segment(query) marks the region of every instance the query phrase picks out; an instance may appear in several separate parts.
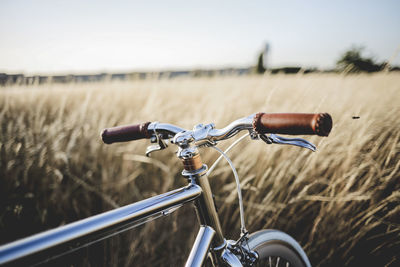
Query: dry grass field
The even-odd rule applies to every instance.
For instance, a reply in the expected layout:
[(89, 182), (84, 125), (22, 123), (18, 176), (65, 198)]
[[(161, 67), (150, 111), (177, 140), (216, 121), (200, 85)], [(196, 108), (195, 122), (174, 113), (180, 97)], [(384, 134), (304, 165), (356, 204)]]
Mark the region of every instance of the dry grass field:
[[(185, 181), (180, 175), (181, 167), (172, 147), (153, 155), (151, 159), (143, 157), (147, 141), (132, 142), (127, 144), (104, 145), (99, 138), (100, 131), (106, 127), (148, 121), (168, 122), (191, 129), (195, 124), (214, 122), (219, 129), (233, 120), (257, 112), (328, 112), (333, 116), (334, 126), (329, 137), (304, 137), (318, 146), (317, 152), (289, 146), (267, 145), (261, 141), (245, 141), (229, 153), (238, 171), (243, 188), (247, 226), (252, 231), (263, 228), (279, 229), (290, 234), (303, 246), (314, 266), (400, 266), (400, 74), (371, 74), (349, 75), (325, 74), (200, 78), (153, 80), (111, 83), (74, 84), (0, 88), (0, 243), (4, 243), (142, 199), (184, 185)], [(73, 263), (59, 262), (65, 265), (103, 266), (156, 265), (172, 266), (183, 264), (199, 227), (191, 207), (185, 207), (171, 215), (76, 253), (68, 259)], [(224, 230), (229, 238), (236, 238), (239, 232), (239, 215), (233, 175), (225, 161), (221, 162), (210, 179), (219, 209)], [(201, 149), (203, 160), (210, 165), (218, 156), (213, 149)], [(225, 149), (230, 141), (219, 145)]]

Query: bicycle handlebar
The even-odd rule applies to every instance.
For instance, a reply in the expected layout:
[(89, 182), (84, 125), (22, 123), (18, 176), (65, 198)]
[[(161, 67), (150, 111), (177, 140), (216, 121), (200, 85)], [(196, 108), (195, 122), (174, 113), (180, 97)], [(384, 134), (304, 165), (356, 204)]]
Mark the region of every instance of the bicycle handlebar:
[(253, 123), (253, 127), (256, 132), (261, 134), (264, 133), (289, 134), (292, 135), (310, 135), (328, 136), (332, 127), (332, 120), (331, 116), (327, 113), (308, 114), (304, 113), (279, 113), (273, 114), (261, 113), (257, 113), (254, 118)]
[(148, 130), (148, 126), (151, 122), (147, 122), (145, 123), (130, 125), (120, 126), (104, 129), (101, 134), (102, 139), (104, 143), (109, 144), (116, 142), (123, 142), (136, 140), (150, 138), (151, 136)]
[[(305, 114), (307, 113), (257, 113), (244, 118), (239, 119), (231, 123), (223, 129), (214, 129), (214, 125), (202, 125), (196, 126), (192, 133), (194, 141), (202, 140), (217, 141), (227, 139), (235, 135), (242, 130), (253, 130), (259, 134), (271, 133), (297, 135), (311, 135), (328, 136), (332, 127), (332, 117), (327, 113)], [(146, 123), (114, 127), (103, 130), (101, 136), (104, 143), (109, 144), (116, 142), (122, 142), (150, 138), (156, 133), (163, 135), (163, 137), (168, 138), (174, 137), (178, 133), (191, 132), (177, 126), (165, 123), (152, 123), (148, 122)]]

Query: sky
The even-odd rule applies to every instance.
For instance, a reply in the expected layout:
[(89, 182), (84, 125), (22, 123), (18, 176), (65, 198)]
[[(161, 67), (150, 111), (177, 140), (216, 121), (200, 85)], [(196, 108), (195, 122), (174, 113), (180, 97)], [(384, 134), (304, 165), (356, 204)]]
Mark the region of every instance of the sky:
[[(292, 66), (333, 68), (340, 55), (353, 46), (365, 46), (364, 55), (381, 62), (392, 58), (400, 44), (400, 1), (393, 0), (369, 1), (354, 0), (264, 1), (178, 1), (174, 0), (162, 1), (101, 1), (2, 0), (0, 4), (0, 72), (36, 74), (67, 73), (81, 73), (193, 69), (204, 68), (247, 67), (256, 64), (258, 55), (268, 42), (270, 48), (267, 58), (268, 67)], [(392, 61), (392, 65), (400, 65), (400, 54)]]

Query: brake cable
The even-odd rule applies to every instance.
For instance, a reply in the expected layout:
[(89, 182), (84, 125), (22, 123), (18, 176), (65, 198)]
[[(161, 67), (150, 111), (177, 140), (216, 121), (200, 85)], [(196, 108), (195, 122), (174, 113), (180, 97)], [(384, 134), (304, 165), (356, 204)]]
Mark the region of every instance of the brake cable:
[[(229, 152), (230, 150), (246, 137), (250, 134), (248, 133), (244, 135), (230, 145), (224, 152), (225, 153)], [(222, 154), (213, 164), (208, 171), (207, 174), (208, 175), (214, 170), (216, 166), (220, 161), (223, 157)]]
[(210, 146), (213, 148), (218, 151), (221, 155), (213, 164), (206, 174), (208, 176), (214, 170), (216, 166), (222, 158), (225, 158), (226, 160), (229, 164), (233, 172), (235, 179), (237, 187), (238, 196), (239, 204), (240, 217), (241, 225), (241, 234), (245, 236), (248, 232), (245, 226), (244, 211), (242, 196), (239, 178), (236, 169), (233, 164), (229, 157), (225, 154), (246, 137), (250, 134), (248, 133), (241, 137), (229, 146), (225, 151), (225, 152), (221, 150), (221, 149), (215, 146)]

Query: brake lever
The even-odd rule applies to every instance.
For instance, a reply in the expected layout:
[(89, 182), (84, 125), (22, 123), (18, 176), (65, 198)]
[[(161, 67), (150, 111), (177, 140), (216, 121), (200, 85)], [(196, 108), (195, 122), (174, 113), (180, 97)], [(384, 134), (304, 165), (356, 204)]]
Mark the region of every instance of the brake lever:
[(151, 143), (156, 143), (157, 141), (157, 144), (148, 146), (146, 150), (146, 156), (149, 157), (151, 153), (157, 151), (162, 150), (168, 147), (168, 141), (161, 138), (160, 136), (156, 135), (151, 138)]
[(297, 146), (304, 148), (311, 149), (314, 153), (316, 150), (316, 146), (310, 142), (304, 139), (300, 138), (288, 138), (284, 137), (274, 134), (270, 134), (270, 136), (265, 135), (261, 134), (260, 137), (262, 140), (268, 144), (281, 144)]

